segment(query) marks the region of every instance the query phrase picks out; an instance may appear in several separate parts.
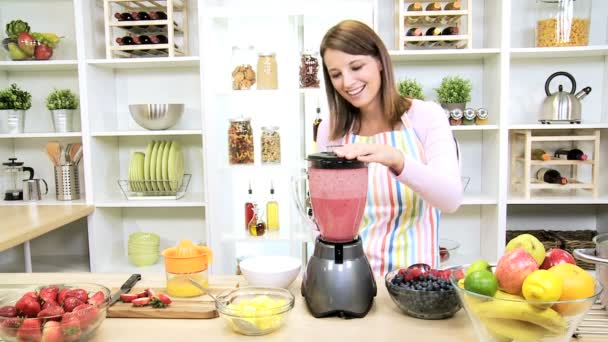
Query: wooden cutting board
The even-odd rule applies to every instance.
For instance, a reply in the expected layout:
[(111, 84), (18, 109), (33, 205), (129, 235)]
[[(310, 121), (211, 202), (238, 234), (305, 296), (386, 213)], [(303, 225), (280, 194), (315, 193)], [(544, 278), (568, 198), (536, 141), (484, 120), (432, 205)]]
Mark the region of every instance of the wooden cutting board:
[[(108, 309), (107, 318), (156, 318), (179, 319), (210, 319), (218, 317), (218, 313), (215, 307), (214, 301), (207, 295), (203, 295), (198, 297), (186, 298), (171, 297), (173, 302), (168, 306), (164, 308), (154, 308), (151, 306), (135, 307), (130, 303), (117, 302)], [(216, 287), (211, 286), (210, 292), (218, 294), (226, 290), (234, 289), (236, 286)], [(144, 291), (146, 288), (134, 288), (128, 293), (136, 293)], [(157, 292), (167, 293), (165, 288), (152, 288)], [(119, 288), (113, 288), (110, 292), (116, 293)]]

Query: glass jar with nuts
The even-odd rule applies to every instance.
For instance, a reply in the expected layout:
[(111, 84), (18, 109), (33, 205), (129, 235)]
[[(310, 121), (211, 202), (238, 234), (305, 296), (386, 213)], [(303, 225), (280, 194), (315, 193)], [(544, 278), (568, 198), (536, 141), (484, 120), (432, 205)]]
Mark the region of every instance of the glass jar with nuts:
[(261, 157), (262, 163), (281, 163), (280, 135), (277, 126), (266, 126), (262, 127), (261, 142)]
[(230, 119), (230, 123), (228, 131), (228, 140), (229, 164), (254, 164), (254, 152), (253, 133), (250, 121), (250, 118), (238, 118), (236, 119)]
[(537, 13), (536, 34), (536, 47), (585, 46), (589, 43), (591, 0), (536, 0)]
[(233, 68), (231, 73), (232, 79), (232, 90), (249, 90), (256, 82), (256, 74), (251, 64), (255, 61), (255, 54), (252, 46), (245, 47), (235, 46), (232, 49), (232, 62)]

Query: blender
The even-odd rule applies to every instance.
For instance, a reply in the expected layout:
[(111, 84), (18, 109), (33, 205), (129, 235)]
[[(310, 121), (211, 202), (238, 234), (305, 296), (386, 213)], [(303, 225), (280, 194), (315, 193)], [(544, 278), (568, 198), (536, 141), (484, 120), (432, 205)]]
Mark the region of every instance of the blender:
[(331, 151), (308, 155), (308, 178), (310, 197), (312, 205), (314, 221), (310, 220), (301, 201), (300, 191), (303, 187), (301, 183), (304, 177), (294, 184), (294, 193), (297, 206), (303, 217), (319, 229), (320, 235), (315, 239), (314, 252), (308, 263), (301, 287), (301, 292), (312, 315), (317, 318), (337, 315), (345, 318), (364, 317), (371, 308), (377, 289), (372, 270), (363, 249), (362, 242), (358, 232), (366, 201), (368, 178), (367, 165), (362, 162), (338, 157)]
[[(32, 180), (34, 176), (34, 168), (23, 166), (24, 162), (17, 162), (17, 158), (9, 158), (9, 162), (2, 163), (4, 167), (3, 174), (3, 180), (4, 200), (8, 201), (23, 200), (23, 180)], [(25, 178), (24, 172), (29, 172), (29, 177)]]

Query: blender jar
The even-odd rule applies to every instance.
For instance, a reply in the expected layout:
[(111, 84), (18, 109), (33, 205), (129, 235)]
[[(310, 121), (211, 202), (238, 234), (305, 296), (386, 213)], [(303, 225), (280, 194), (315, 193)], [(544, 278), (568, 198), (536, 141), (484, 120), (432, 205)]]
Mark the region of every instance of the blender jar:
[(368, 169), (366, 164), (357, 160), (350, 160), (336, 156), (332, 151), (308, 155), (308, 179), (314, 218), (320, 232), (323, 241), (340, 243), (352, 241), (356, 238), (366, 203), (368, 183)]
[(204, 288), (208, 288), (208, 266), (212, 260), (212, 252), (208, 247), (195, 245), (190, 240), (182, 240), (177, 246), (168, 248), (161, 252), (165, 259), (166, 277), (167, 282), (166, 289), (168, 294), (177, 297), (194, 297), (204, 294), (202, 290), (191, 283), (192, 279)]
[(575, 46), (588, 46), (589, 36), (591, 5), (591, 0), (536, 0), (537, 13), (536, 34), (536, 47)]

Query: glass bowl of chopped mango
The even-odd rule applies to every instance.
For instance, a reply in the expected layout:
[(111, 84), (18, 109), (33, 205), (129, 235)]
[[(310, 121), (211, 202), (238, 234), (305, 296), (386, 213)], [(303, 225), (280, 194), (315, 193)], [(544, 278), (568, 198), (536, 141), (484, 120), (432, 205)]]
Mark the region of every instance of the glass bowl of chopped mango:
[(230, 293), (226, 296), (220, 297), (216, 305), (219, 314), (235, 332), (245, 335), (255, 336), (268, 334), (280, 328), (285, 322), (288, 314), (294, 306), (294, 297), (288, 290), (280, 288), (262, 287), (242, 287)]

